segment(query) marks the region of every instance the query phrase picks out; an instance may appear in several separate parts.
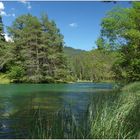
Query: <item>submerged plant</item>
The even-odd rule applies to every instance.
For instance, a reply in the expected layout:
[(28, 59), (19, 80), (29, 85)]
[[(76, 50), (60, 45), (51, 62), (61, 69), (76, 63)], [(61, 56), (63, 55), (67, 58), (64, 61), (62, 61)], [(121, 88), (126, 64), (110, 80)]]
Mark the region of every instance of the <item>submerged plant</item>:
[[(29, 133), (29, 137), (32, 138), (41, 138), (45, 139), (52, 138), (71, 138), (86, 138), (87, 129), (83, 128), (84, 125), (88, 123), (83, 124), (83, 121), (81, 125), (80, 123), (82, 122), (79, 122), (72, 112), (70, 108), (64, 108), (53, 114), (44, 114), (44, 113), (39, 107), (34, 114), (34, 119), (31, 120), (30, 130)], [(84, 120), (86, 119), (81, 119)]]

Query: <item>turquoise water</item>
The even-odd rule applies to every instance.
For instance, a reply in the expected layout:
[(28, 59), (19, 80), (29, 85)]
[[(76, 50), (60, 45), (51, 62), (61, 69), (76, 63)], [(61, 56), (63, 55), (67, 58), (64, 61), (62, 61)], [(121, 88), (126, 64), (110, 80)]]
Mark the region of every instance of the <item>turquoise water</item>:
[[(32, 106), (35, 109), (41, 108), (42, 109), (46, 112), (51, 113), (57, 112), (61, 108), (70, 106), (75, 114), (78, 114), (85, 111), (87, 107), (91, 100), (90, 99), (100, 95), (103, 93), (107, 95), (108, 91), (112, 89), (112, 85), (111, 84), (101, 83), (95, 84), (97, 83), (74, 83), (70, 84), (18, 84), (0, 85), (0, 138), (21, 138), (19, 133), (24, 131), (24, 126), (25, 120), (28, 121), (28, 117), (29, 118), (34, 116), (29, 115), (29, 111)], [(19, 136), (15, 135), (15, 130), (17, 130), (19, 134)]]

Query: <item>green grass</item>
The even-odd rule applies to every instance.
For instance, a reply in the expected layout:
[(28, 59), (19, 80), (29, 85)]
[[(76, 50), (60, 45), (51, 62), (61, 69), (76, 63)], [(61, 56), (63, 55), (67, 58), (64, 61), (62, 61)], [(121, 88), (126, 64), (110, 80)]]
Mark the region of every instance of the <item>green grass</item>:
[(0, 84), (9, 84), (10, 83), (10, 79), (8, 78), (7, 78), (6, 74), (0, 74)]
[(139, 122), (140, 116), (140, 82), (130, 84), (122, 88), (122, 90), (117, 93), (114, 92), (113, 94), (104, 95), (96, 97), (91, 103), (88, 109), (87, 108), (87, 113), (85, 114), (78, 120), (76, 118), (71, 110), (72, 109), (66, 109), (64, 108), (59, 111), (56, 113), (51, 115), (44, 111), (39, 108), (38, 109), (33, 111), (33, 118), (30, 122), (29, 134), (29, 138), (40, 138), (44, 139), (53, 138), (67, 138), (65, 139), (72, 138), (88, 138), (97, 139), (95, 138), (102, 139), (133, 139), (140, 138), (140, 120)]
[[(140, 120), (139, 122), (140, 116), (140, 83), (133, 83), (122, 88), (122, 91), (118, 97), (111, 103), (110, 100), (101, 99), (99, 100), (97, 105), (93, 104), (91, 105), (90, 109), (91, 133), (91, 137), (94, 138), (102, 138), (106, 139), (107, 138), (111, 139), (112, 138), (119, 139), (123, 139), (128, 138), (126, 139), (138, 138), (138, 137), (140, 133)], [(95, 110), (96, 108), (96, 112)]]

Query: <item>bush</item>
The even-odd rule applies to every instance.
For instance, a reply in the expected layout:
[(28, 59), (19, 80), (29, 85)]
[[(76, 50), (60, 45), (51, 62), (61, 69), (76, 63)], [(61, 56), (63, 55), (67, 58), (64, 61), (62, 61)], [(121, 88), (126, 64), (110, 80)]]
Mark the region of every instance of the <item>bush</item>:
[(8, 73), (9, 78), (15, 82), (19, 82), (23, 79), (24, 73), (24, 69), (20, 66), (14, 66), (12, 67), (11, 68), (9, 74)]

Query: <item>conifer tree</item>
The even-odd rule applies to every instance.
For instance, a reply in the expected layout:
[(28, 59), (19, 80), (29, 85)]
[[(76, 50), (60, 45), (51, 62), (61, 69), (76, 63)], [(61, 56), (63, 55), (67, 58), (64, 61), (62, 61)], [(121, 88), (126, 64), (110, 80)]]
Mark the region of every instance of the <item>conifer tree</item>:
[[(45, 70), (43, 71), (48, 73), (45, 75), (50, 78), (52, 77), (57, 80), (63, 77), (64, 79), (66, 76), (67, 71), (66, 67), (66, 63), (63, 52), (64, 43), (63, 41), (63, 37), (60, 33), (59, 29), (56, 26), (55, 22), (53, 21), (49, 21), (48, 16), (45, 14), (43, 14), (41, 19), (43, 31), (43, 49), (45, 50), (44, 52), (46, 57), (44, 62), (47, 62), (43, 64)], [(63, 73), (64, 75), (61, 74)]]
[(4, 33), (4, 29), (2, 19), (1, 15), (0, 18), (0, 46), (1, 48), (4, 42), (5, 42)]
[(14, 49), (13, 53), (15, 54), (15, 63), (16, 67), (18, 66), (23, 69), (25, 70), (24, 76), (22, 80), (24, 80), (28, 82), (39, 82), (41, 77), (40, 73), (39, 64), (40, 66), (39, 62), (40, 44), (41, 44), (40, 40), (41, 36), (41, 25), (37, 18), (29, 14), (27, 15), (23, 15), (17, 18), (13, 24), (13, 25), (10, 29), (9, 27), (9, 31), (13, 37), (14, 41)]
[[(60, 79), (63, 81), (67, 76), (67, 67), (63, 51), (63, 37), (60, 33), (59, 29), (56, 26), (55, 22), (48, 19), (47, 15), (42, 15), (41, 21), (37, 20), (39, 19), (29, 14), (27, 15), (23, 15), (17, 18), (9, 29), (9, 33), (10, 33), (14, 40), (14, 46), (13, 53), (15, 57), (14, 58), (14, 62), (15, 68), (12, 68), (12, 73), (17, 70), (18, 76), (16, 75), (16, 71), (14, 77), (18, 77), (19, 77), (18, 81), (20, 80), (22, 81), (38, 83), (39, 82), (53, 82)], [(19, 74), (21, 70), (22, 68), (22, 73)]]
[(4, 62), (3, 64), (3, 60), (5, 47), (5, 43), (4, 30), (2, 19), (1, 15), (0, 17), (0, 70), (2, 70)]

